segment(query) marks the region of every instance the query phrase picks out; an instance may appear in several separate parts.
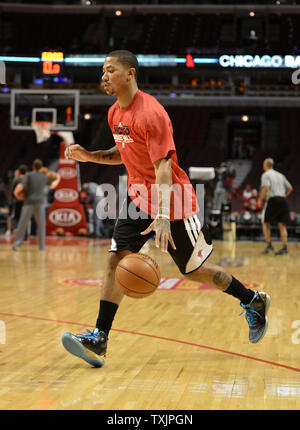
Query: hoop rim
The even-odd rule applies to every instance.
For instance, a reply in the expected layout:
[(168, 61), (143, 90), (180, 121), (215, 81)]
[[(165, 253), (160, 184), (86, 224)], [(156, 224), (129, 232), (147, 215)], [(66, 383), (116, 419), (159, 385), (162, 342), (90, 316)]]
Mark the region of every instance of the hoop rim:
[(33, 121), (35, 122), (31, 122), (31, 126), (34, 128), (35, 127), (39, 129), (48, 130), (50, 130), (50, 128), (53, 123), (48, 121)]

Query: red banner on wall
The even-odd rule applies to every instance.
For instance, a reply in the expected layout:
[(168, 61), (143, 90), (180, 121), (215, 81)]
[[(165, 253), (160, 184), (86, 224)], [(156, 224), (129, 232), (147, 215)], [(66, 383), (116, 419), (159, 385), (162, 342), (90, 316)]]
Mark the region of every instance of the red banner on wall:
[(55, 189), (54, 196), (54, 200), (48, 211), (46, 226), (47, 235), (62, 235), (66, 234), (77, 235), (83, 235), (87, 234), (87, 222), (83, 206), (79, 201), (78, 184), (78, 175), (76, 161), (66, 159), (64, 154), (67, 142), (63, 141), (60, 144), (60, 152), (58, 168), (58, 172), (61, 178), (60, 182)]

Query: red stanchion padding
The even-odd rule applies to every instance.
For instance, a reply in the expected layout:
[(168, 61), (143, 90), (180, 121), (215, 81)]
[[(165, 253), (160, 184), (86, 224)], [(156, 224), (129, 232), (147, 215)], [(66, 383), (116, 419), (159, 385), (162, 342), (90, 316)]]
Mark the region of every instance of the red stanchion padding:
[(59, 159), (58, 172), (61, 178), (60, 182), (56, 188), (54, 194), (54, 200), (48, 211), (46, 226), (47, 235), (80, 235), (85, 236), (88, 232), (87, 222), (83, 206), (79, 201), (78, 184), (78, 174), (76, 165), (76, 161), (72, 160), (66, 159), (64, 155), (66, 144), (65, 140), (60, 142), (60, 154)]

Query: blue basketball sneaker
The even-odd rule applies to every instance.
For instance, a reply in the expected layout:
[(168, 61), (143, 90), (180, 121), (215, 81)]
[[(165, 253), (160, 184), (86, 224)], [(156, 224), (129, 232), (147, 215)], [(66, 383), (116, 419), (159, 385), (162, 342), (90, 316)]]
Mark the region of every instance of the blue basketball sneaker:
[(65, 349), (70, 353), (84, 360), (91, 365), (95, 367), (103, 367), (107, 348), (107, 337), (105, 333), (96, 328), (92, 331), (85, 329), (85, 333), (78, 334), (74, 335), (70, 333), (64, 333), (62, 337), (62, 343)]
[(262, 339), (266, 332), (268, 328), (268, 313), (271, 301), (270, 297), (267, 293), (255, 291), (255, 295), (249, 304), (244, 305), (243, 302), (239, 304), (245, 309), (240, 315), (246, 312), (245, 316), (249, 326), (249, 339), (251, 343), (258, 343)]

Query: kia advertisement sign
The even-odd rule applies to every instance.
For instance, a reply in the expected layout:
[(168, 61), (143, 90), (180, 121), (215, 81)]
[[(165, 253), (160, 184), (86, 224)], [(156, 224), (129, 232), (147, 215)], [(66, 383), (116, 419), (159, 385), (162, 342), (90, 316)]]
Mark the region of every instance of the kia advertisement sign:
[(49, 220), (54, 224), (58, 226), (65, 227), (75, 226), (77, 224), (81, 222), (82, 216), (77, 210), (65, 208), (60, 208), (62, 209), (56, 209), (52, 211), (49, 215)]
[(77, 177), (77, 172), (75, 168), (69, 167), (63, 167), (59, 168), (58, 172), (63, 180), (69, 180), (73, 179)]
[(83, 236), (88, 233), (85, 213), (82, 205), (79, 200), (77, 169), (75, 161), (65, 159), (64, 154), (67, 142), (63, 141), (60, 144), (60, 154), (59, 159), (58, 172), (61, 178), (60, 182), (54, 192), (54, 200), (47, 214), (47, 235), (78, 235)]
[(69, 188), (63, 188), (55, 191), (54, 196), (55, 199), (59, 201), (64, 203), (68, 203), (73, 202), (78, 199), (79, 196), (77, 191)]

